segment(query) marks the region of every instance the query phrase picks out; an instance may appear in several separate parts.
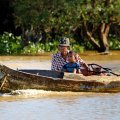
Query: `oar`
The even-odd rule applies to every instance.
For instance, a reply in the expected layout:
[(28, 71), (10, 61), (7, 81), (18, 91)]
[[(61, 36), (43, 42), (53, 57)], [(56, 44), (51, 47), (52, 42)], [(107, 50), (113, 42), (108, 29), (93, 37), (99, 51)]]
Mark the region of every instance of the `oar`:
[(112, 73), (112, 69), (103, 67), (97, 64), (93, 63), (94, 64), (89, 64), (87, 65), (93, 69), (95, 68), (92, 66), (96, 66), (101, 68), (106, 71), (101, 71), (97, 72), (99, 71), (93, 71), (95, 70), (91, 71), (91, 69), (89, 72), (102, 73), (106, 72), (109, 73), (114, 74), (112, 75), (120, 76), (120, 74), (117, 74), (113, 72)]

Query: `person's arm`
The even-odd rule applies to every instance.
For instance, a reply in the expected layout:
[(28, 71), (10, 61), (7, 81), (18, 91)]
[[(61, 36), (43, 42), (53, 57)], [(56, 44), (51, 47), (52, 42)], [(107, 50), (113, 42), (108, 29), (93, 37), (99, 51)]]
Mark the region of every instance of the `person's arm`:
[(81, 71), (80, 68), (79, 70), (78, 68), (77, 73), (79, 73), (80, 75)]
[(76, 63), (76, 73), (81, 73), (80, 66), (80, 64)]
[(73, 70), (73, 73), (77, 73), (77, 69), (75, 67)]
[(78, 54), (77, 56), (77, 61), (79, 62), (80, 66), (86, 68), (84, 69), (88, 70), (88, 65), (85, 63), (86, 62), (82, 60)]

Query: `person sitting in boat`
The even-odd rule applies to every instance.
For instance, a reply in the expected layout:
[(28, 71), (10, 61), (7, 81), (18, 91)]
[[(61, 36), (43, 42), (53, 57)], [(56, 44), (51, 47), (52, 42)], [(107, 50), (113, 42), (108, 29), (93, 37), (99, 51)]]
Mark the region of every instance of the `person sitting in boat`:
[(60, 71), (62, 70), (62, 66), (66, 63), (67, 63), (67, 55), (69, 51), (70, 47), (69, 38), (63, 37), (65, 38), (61, 38), (59, 41), (58, 52), (55, 54), (53, 54), (51, 64), (51, 70)]
[(80, 65), (81, 64), (77, 63), (76, 58), (76, 53), (74, 51), (70, 51), (67, 56), (68, 63), (67, 61), (67, 63), (63, 65), (62, 70), (63, 72), (76, 73), (81, 73), (80, 69)]
[[(64, 64), (67, 63), (67, 55), (70, 49), (70, 45), (69, 38), (64, 37), (60, 39), (59, 42), (58, 50), (60, 50), (58, 52), (52, 55), (51, 66), (51, 70), (60, 71), (61, 71)], [(77, 58), (79, 62), (79, 64), (83, 65), (84, 69), (84, 73), (88, 74), (87, 73), (88, 69), (86, 64), (80, 57), (79, 55), (78, 58)]]

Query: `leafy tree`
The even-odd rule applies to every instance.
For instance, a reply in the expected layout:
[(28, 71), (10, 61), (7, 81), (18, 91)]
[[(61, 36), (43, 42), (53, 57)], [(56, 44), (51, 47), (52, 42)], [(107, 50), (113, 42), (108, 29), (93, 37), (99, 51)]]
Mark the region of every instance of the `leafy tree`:
[[(96, 49), (101, 52), (105, 52), (109, 50), (109, 46), (108, 37), (111, 24), (116, 23), (120, 24), (120, 11), (119, 9), (120, 5), (120, 1), (118, 0), (96, 0), (84, 0), (84, 3), (82, 3), (82, 7), (87, 7), (85, 8), (87, 9), (83, 8), (81, 11), (81, 15), (80, 16), (82, 20), (81, 20), (83, 24), (82, 26), (87, 36), (89, 41), (95, 48)], [(99, 39), (98, 40), (98, 41), (95, 40)]]
[(70, 36), (78, 30), (78, 34), (80, 34), (85, 40), (89, 41), (96, 50), (100, 52), (105, 52), (109, 51), (109, 43), (108, 38), (109, 32), (111, 28), (111, 25), (115, 24), (119, 25), (120, 23), (120, 0), (69, 0), (38, 0), (34, 1), (30, 0), (14, 0), (15, 11), (16, 25), (19, 25), (23, 27), (21, 28), (31, 28), (28, 30), (34, 31), (35, 28), (40, 28), (37, 30), (41, 30), (45, 37), (45, 35), (46, 35), (45, 39), (51, 37), (51, 36), (44, 34), (52, 32), (52, 34), (59, 35), (63, 35)]

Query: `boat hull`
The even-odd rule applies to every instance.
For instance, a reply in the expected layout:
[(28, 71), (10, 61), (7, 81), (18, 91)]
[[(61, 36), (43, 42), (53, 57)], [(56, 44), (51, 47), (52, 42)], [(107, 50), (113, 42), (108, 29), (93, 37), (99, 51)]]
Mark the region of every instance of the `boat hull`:
[[(35, 72), (32, 72), (32, 70), (15, 70), (9, 68), (5, 66), (0, 66), (0, 70), (4, 77), (3, 78), (5, 79), (0, 80), (1, 82), (1, 87), (0, 91), (3, 92), (9, 92), (13, 90), (24, 89), (40, 89), (54, 91), (64, 91), (83, 92), (120, 92), (120, 77), (114, 76), (85, 76), (77, 74), (73, 74), (58, 72), (54, 71), (42, 70), (33, 70)], [(47, 74), (48, 76), (44, 75)], [(4, 81), (4, 85), (3, 83)]]

